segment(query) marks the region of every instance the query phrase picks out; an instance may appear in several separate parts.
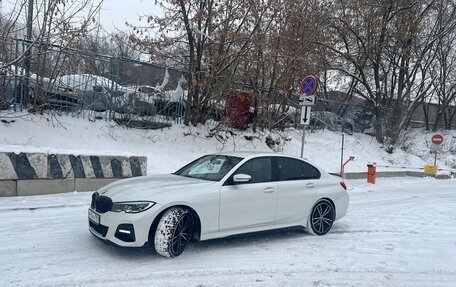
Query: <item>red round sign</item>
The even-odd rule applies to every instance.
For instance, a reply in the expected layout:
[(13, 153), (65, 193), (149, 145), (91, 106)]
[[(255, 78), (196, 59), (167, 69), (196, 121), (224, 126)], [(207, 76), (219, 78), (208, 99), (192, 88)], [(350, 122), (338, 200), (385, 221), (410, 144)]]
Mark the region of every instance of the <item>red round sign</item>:
[(442, 135), (438, 134), (435, 134), (432, 138), (432, 143), (438, 145), (442, 143), (444, 139)]
[(304, 78), (301, 83), (300, 90), (302, 94), (309, 96), (314, 94), (317, 88), (317, 79), (314, 77), (309, 75)]

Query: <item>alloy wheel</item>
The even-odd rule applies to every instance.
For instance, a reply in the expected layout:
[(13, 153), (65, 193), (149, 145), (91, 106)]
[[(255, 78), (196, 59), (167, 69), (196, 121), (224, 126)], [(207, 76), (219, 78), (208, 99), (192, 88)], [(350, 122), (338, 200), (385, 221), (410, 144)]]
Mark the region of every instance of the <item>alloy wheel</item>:
[(330, 202), (326, 201), (327, 200), (322, 200), (313, 208), (311, 218), (311, 227), (314, 233), (318, 235), (323, 235), (327, 233), (331, 229), (334, 219), (334, 211), (333, 207)]
[(193, 217), (189, 214), (187, 214), (181, 217), (176, 225), (172, 238), (171, 243), (171, 251), (174, 256), (180, 255), (185, 249), (189, 243), (191, 239), (193, 231)]

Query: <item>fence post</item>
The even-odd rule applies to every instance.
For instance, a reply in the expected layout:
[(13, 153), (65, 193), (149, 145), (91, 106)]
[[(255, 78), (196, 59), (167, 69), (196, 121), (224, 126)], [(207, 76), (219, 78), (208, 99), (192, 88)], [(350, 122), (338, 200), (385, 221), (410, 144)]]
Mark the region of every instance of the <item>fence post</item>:
[(344, 149), (344, 136), (345, 136), (343, 132), (342, 133), (341, 146), (341, 150), (340, 167), (340, 174), (343, 178), (342, 174), (343, 176), (343, 165)]
[[(18, 68), (16, 63), (16, 65), (14, 65), (14, 87), (13, 92), (14, 102), (13, 109), (15, 113), (17, 110), (17, 104), (18, 92), (17, 85), (18, 87), (17, 78), (18, 77), (17, 72)], [(18, 52), (19, 46), (18, 39), (15, 39), (15, 58), (19, 57), (18, 56)]]

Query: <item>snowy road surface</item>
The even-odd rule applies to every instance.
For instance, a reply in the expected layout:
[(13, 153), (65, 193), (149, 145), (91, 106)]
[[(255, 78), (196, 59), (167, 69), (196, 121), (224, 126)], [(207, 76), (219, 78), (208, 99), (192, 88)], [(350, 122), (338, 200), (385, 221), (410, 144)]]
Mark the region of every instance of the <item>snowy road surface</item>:
[(350, 181), (350, 205), (348, 215), (336, 223), (331, 233), (322, 237), (309, 236), (298, 229), (289, 229), (194, 243), (179, 258), (169, 259), (160, 257), (149, 248), (131, 249), (110, 246), (94, 238), (87, 230), (87, 209), (91, 193), (73, 193), (56, 195), (10, 198), (0, 198), (0, 286), (346, 286), (456, 286), (456, 180), (407, 179), (380, 179), (376, 186), (370, 186), (361, 181)]

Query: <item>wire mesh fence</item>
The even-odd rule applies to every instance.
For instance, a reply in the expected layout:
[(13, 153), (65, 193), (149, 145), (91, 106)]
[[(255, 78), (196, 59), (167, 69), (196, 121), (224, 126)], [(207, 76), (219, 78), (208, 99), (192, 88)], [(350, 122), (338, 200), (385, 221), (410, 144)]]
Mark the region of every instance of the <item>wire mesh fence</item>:
[[(0, 108), (8, 108), (17, 111), (43, 109), (66, 115), (91, 119), (101, 119), (139, 128), (160, 128), (183, 122), (186, 104), (186, 74), (182, 70), (123, 57), (116, 57), (57, 46), (33, 43), (29, 73), (26, 67), (26, 57), (0, 71)], [(365, 132), (372, 129), (375, 118), (373, 109), (365, 105), (337, 100), (323, 99), (319, 98), (313, 108), (310, 127), (314, 129), (323, 128), (348, 132)], [(300, 125), (300, 108), (296, 96), (284, 102), (282, 93), (277, 92), (273, 98), (261, 101), (248, 119), (254, 119), (256, 115), (266, 115), (269, 128), (296, 126)], [(8, 55), (0, 52), (0, 60), (4, 67), (8, 60), (20, 58), (27, 50), (32, 43), (21, 39), (16, 39), (7, 44), (12, 52)], [(212, 118), (219, 120), (226, 114), (233, 114), (226, 110), (226, 98), (222, 95), (217, 103), (217, 116)]]
[[(137, 127), (158, 128), (182, 122), (185, 111), (185, 73), (178, 69), (122, 57), (114, 57), (49, 45), (41, 45), (35, 44), (31, 49), (31, 64), (28, 70), (25, 58), (18, 62), (7, 66), (0, 71), (0, 102), (3, 108), (8, 108), (15, 111), (32, 110), (49, 110), (61, 114), (92, 119), (103, 119)], [(25, 40), (15, 39), (14, 55), (8, 55), (13, 59), (18, 58), (25, 53), (31, 43)], [(8, 63), (8, 58), (2, 55), (1, 63)]]
[[(355, 104), (350, 101), (346, 101), (326, 99), (317, 96), (314, 106), (311, 107), (311, 116), (308, 128), (313, 130), (318, 129), (328, 129), (334, 131), (342, 131), (351, 134), (354, 132), (374, 133), (375, 114), (373, 108), (367, 104)], [(270, 105), (271, 117), (277, 122), (283, 121), (282, 127), (296, 127), (301, 126), (301, 107), (298, 100), (300, 95), (296, 93), (287, 105), (279, 104)]]

